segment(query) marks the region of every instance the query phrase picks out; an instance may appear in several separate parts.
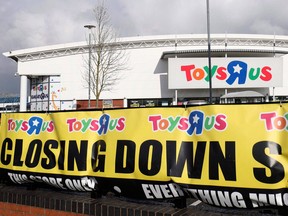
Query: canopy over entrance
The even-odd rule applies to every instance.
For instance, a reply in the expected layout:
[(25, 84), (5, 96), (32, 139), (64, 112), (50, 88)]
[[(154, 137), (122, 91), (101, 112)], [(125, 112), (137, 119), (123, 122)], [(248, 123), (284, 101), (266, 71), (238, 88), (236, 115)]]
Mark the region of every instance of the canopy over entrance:
[(242, 91), (240, 92), (234, 92), (228, 93), (222, 96), (221, 95), (221, 99), (230, 98), (252, 98), (261, 97), (265, 97), (264, 95), (258, 92), (254, 91)]

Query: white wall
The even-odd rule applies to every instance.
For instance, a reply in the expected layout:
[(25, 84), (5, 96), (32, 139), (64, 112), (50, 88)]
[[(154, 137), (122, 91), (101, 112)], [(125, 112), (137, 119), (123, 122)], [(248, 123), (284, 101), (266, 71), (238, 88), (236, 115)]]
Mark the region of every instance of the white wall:
[[(111, 98), (115, 99), (134, 98), (150, 98), (173, 97), (174, 91), (172, 90), (168, 90), (168, 77), (167, 75), (168, 71), (167, 60), (160, 60), (164, 48), (148, 48), (146, 49), (133, 49), (127, 50), (128, 61), (127, 66), (128, 70), (121, 72), (121, 78), (117, 84), (116, 84), (111, 92), (103, 92), (101, 96), (102, 99), (107, 99)], [(62, 89), (61, 96), (62, 94), (61, 100), (82, 99), (88, 99), (88, 89), (83, 77), (83, 73), (85, 73), (84, 55), (73, 55), (68, 56), (24, 62), (18, 62), (18, 71), (19, 75), (25, 74), (38, 76), (45, 75), (60, 75)], [(95, 98), (92, 92), (91, 93), (91, 98)]]
[(24, 62), (18, 62), (18, 71), (19, 75), (26, 74), (38, 76), (51, 75), (60, 75), (61, 85), (61, 100), (73, 100), (74, 97), (80, 99), (88, 97), (88, 90), (85, 86), (85, 83), (82, 78), (82, 73), (86, 72), (83, 66), (83, 60), (82, 55), (73, 55), (69, 56), (61, 57), (46, 59)]
[[(274, 92), (275, 96), (282, 96), (287, 95), (288, 97), (288, 55), (284, 55), (283, 57), (282, 55), (283, 61), (283, 87), (275, 87)], [(272, 97), (273, 93), (273, 88), (270, 88), (270, 94)]]

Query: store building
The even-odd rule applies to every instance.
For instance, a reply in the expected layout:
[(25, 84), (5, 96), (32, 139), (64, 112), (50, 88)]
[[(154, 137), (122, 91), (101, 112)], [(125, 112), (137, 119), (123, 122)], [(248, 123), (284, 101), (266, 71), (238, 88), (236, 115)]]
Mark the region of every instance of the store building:
[[(122, 38), (114, 45), (120, 49), (124, 49), (128, 58), (127, 70), (121, 72), (121, 78), (111, 91), (103, 92), (101, 96), (100, 107), (128, 107), (163, 106), (187, 104), (204, 104), (209, 100), (210, 90), (212, 91), (213, 103), (237, 103), (264, 102), (288, 99), (288, 88), (287, 83), (288, 79), (288, 36), (268, 35), (256, 35), (222, 34), (211, 35), (211, 71), (208, 66), (207, 35), (190, 35), (183, 35), (145, 36)], [(87, 108), (88, 94), (87, 84), (83, 79), (83, 74), (87, 70), (82, 59), (87, 57), (89, 50), (89, 46), (86, 41), (77, 43), (65, 44), (12, 51), (4, 53), (5, 56), (16, 61), (18, 65), (18, 70), (16, 74), (20, 76), (20, 111), (32, 110), (30, 111), (81, 109)], [(209, 87), (209, 77), (210, 71), (212, 75), (212, 88)], [(91, 94), (91, 107), (95, 107), (95, 99)]]

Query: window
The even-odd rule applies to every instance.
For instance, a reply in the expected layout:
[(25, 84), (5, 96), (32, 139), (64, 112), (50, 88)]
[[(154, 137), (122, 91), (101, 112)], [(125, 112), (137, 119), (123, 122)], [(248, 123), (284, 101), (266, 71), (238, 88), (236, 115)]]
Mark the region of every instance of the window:
[(32, 77), (31, 80), (30, 90), (31, 94), (30, 109), (32, 111), (42, 111), (55, 110), (59, 110), (60, 108), (61, 93), (60, 76), (38, 76), (36, 77)]
[(128, 100), (128, 107), (148, 107), (163, 106), (167, 106), (172, 105), (172, 99), (170, 98), (163, 98), (159, 99), (132, 99)]

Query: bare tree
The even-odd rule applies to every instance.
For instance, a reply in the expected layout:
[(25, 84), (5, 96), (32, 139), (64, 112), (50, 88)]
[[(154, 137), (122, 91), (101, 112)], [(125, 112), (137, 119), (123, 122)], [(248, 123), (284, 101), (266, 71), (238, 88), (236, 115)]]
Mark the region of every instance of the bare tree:
[[(119, 45), (119, 40), (118, 36), (116, 32), (112, 27), (110, 20), (110, 16), (106, 7), (105, 8), (104, 0), (95, 7), (93, 11), (95, 16), (95, 28), (91, 29), (91, 42), (90, 46), (91, 50), (90, 57), (91, 58), (90, 65), (90, 75), (86, 72), (84, 76), (84, 80), (88, 83), (90, 82), (90, 90), (94, 95), (96, 99), (96, 107), (98, 107), (100, 96), (103, 91), (111, 91), (116, 84), (121, 78), (121, 71), (126, 69), (127, 58), (125, 50), (121, 49)], [(87, 66), (86, 68), (89, 69), (88, 61), (85, 61)], [(89, 77), (91, 78), (89, 82)]]

